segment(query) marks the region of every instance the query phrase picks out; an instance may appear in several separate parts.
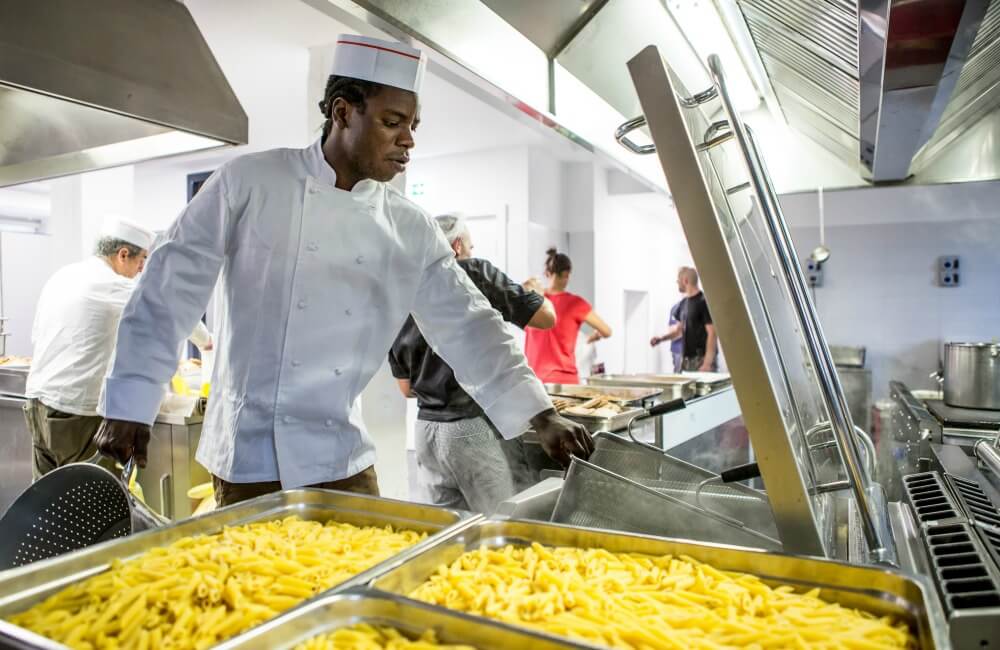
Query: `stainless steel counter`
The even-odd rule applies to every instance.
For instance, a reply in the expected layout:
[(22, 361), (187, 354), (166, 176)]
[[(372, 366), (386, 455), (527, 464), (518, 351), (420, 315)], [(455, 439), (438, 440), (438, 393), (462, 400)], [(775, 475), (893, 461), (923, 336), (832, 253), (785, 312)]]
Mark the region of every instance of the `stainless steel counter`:
[[(159, 512), (173, 519), (189, 517), (194, 509), (186, 494), (189, 487), (212, 480), (210, 475), (194, 458), (200, 437), (203, 417), (200, 410), (189, 416), (159, 415), (152, 429), (147, 468), (139, 471), (138, 480), (147, 503)], [(10, 505), (32, 482), (32, 443), (22, 409), (28, 400), (25, 396), (28, 369), (0, 368), (0, 514), (4, 513)]]
[(27, 401), (24, 395), (27, 376), (27, 369), (0, 368), (0, 514), (4, 513), (10, 505), (32, 481), (32, 443), (23, 412), (23, 407)]

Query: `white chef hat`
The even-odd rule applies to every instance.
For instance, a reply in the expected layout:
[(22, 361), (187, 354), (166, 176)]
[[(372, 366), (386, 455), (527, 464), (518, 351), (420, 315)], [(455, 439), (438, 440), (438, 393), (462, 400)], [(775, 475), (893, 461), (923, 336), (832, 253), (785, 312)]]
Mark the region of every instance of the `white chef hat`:
[(439, 228), (443, 233), (449, 244), (453, 243), (458, 238), (469, 235), (469, 231), (465, 220), (463, 216), (457, 213), (444, 214), (434, 217)]
[(340, 34), (337, 39), (332, 68), (330, 74), (364, 80), (407, 90), (418, 94), (423, 80), (427, 58), (421, 51), (402, 43), (382, 40), (354, 34)]
[(153, 232), (133, 222), (117, 217), (109, 216), (104, 221), (101, 233), (101, 237), (110, 237), (121, 240), (138, 247), (147, 250), (151, 247), (155, 236)]

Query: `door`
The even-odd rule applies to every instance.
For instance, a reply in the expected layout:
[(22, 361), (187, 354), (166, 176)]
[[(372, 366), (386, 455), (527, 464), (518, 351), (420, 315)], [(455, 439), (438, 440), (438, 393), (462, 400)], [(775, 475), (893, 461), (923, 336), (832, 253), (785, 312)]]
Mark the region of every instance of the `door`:
[(623, 370), (625, 374), (638, 374), (650, 372), (650, 365), (651, 349), (649, 345), (650, 331), (650, 317), (649, 296), (647, 291), (637, 291), (625, 290), (624, 295), (624, 342), (625, 350)]

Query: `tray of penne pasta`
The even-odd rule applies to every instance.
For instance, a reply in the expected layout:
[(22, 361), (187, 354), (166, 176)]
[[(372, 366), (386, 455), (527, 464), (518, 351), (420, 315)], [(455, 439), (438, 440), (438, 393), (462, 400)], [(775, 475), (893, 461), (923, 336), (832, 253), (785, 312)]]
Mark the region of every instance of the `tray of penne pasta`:
[(336, 594), (323, 596), (217, 646), (217, 650), (317, 650), (353, 648), (407, 650), (427, 650), (431, 648), (446, 650), (508, 650), (522, 648), (536, 650), (566, 650), (585, 647), (566, 640), (558, 640), (472, 616), (387, 593), (360, 587), (355, 587)]
[(494, 518), (481, 520), (434, 543), (373, 580), (371, 587), (424, 602), (594, 647), (662, 649), (755, 648), (950, 648), (945, 618), (935, 591), (926, 579), (888, 569), (731, 546), (542, 523)]
[(321, 594), (363, 584), (444, 536), (476, 521), (479, 515), (390, 499), (318, 489), (294, 489), (268, 495), (198, 517), (0, 573), (0, 647), (75, 648), (140, 647), (203, 648), (224, 641)]

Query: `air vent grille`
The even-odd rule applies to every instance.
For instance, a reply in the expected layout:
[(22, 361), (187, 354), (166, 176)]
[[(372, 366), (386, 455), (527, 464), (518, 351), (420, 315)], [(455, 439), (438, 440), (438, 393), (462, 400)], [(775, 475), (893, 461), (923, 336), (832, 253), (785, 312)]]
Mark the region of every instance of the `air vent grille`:
[(1000, 586), (994, 569), (986, 558), (979, 537), (967, 523), (931, 527), (923, 531), (937, 584), (943, 600), (950, 611), (996, 607), (1000, 606)]
[(965, 519), (960, 508), (956, 503), (941, 477), (936, 471), (903, 476), (903, 483), (907, 498), (919, 522), (924, 526), (954, 523), (964, 523)]
[(952, 475), (946, 475), (946, 479), (950, 484), (955, 494), (969, 519), (978, 525), (990, 526), (1000, 530), (1000, 512), (987, 494), (977, 482)]

